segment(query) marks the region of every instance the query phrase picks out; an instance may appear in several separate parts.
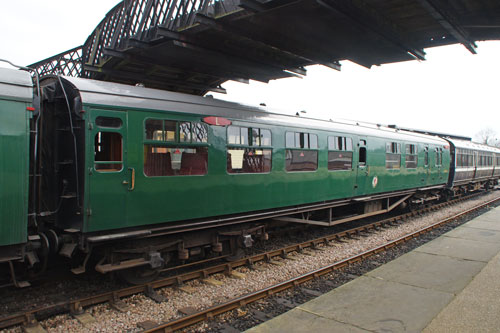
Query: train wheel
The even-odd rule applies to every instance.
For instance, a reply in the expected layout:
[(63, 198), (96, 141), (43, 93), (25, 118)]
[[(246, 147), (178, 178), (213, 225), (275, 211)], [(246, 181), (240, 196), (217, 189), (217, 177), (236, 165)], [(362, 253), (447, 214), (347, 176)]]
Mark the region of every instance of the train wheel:
[(138, 285), (148, 283), (154, 281), (159, 275), (161, 271), (147, 267), (135, 267), (128, 269), (119, 271), (118, 276), (124, 281), (130, 284), (134, 285)]
[(234, 252), (233, 250), (233, 253), (225, 258), (226, 261), (231, 262), (241, 259), (245, 257), (245, 251), (243, 248), (239, 247), (238, 246)]

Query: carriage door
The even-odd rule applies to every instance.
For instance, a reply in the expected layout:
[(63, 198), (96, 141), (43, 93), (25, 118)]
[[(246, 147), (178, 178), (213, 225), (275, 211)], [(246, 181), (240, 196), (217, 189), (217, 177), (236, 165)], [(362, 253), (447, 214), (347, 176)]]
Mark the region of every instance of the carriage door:
[(88, 194), (87, 217), (88, 215), (87, 231), (94, 231), (102, 229), (118, 228), (126, 224), (126, 194), (134, 185), (132, 172), (127, 165), (127, 114), (124, 112), (93, 109), (90, 114), (89, 133), (87, 144), (89, 161), (88, 168), (89, 189)]
[(366, 191), (371, 192), (369, 187), (366, 185), (368, 181), (369, 177), (369, 167), (367, 159), (367, 155), (366, 138), (360, 138), (358, 144), (358, 158), (356, 179), (355, 192), (354, 190), (355, 195), (362, 195), (368, 193)]
[(436, 148), (435, 149), (435, 163), (437, 175), (436, 176), (436, 181), (439, 182), (443, 182), (444, 180), (442, 166), (442, 162), (443, 148), (439, 147), (438, 147)]
[(424, 148), (424, 159), (423, 172), (421, 176), (421, 181), (423, 185), (427, 185), (429, 183), (430, 173), (430, 165), (429, 148), (430, 147), (426, 146)]

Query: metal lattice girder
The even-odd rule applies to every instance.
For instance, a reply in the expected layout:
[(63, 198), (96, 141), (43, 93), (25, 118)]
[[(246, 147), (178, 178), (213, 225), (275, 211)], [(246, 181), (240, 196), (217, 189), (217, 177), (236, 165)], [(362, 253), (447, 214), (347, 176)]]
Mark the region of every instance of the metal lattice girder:
[(390, 1), (372, 0), (124, 0), (109, 11), (82, 46), (31, 65), (41, 76), (55, 73), (130, 84), (142, 83), (149, 87), (172, 90), (201, 95), (209, 91), (223, 91), (219, 85), (229, 79), (247, 83), (249, 79), (265, 82), (274, 79), (306, 75), (305, 65), (320, 64), (340, 70), (340, 61), (349, 60), (369, 68), (374, 65), (425, 58), (424, 48), (460, 43), (475, 54), (476, 40), (500, 39), (500, 1), (484, 0), (394, 0)]
[(214, 0), (125, 0), (108, 13), (105, 18), (94, 31), (85, 44), (88, 56), (85, 60), (85, 64), (98, 65), (104, 56), (103, 52), (104, 48), (115, 49), (125, 49), (130, 39), (147, 42), (156, 38), (156, 31), (158, 27), (173, 31), (181, 30), (195, 24), (195, 14), (200, 13), (214, 17), (225, 15), (233, 11), (242, 10), (231, 0), (218, 1)]
[(53, 74), (59, 74), (67, 76), (82, 77), (83, 72), (82, 59), (82, 48), (81, 46), (54, 56), (41, 62), (31, 65), (32, 68), (36, 68), (38, 75), (43, 76)]

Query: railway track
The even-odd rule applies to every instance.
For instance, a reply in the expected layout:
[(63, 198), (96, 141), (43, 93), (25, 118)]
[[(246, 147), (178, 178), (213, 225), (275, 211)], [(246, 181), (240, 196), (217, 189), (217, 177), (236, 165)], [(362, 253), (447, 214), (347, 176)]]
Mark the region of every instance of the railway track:
[[(0, 318), (0, 328), (4, 328), (17, 325), (22, 325), (26, 327), (36, 327), (39, 320), (55, 314), (67, 312), (78, 318), (78, 316), (85, 317), (85, 308), (94, 305), (108, 302), (111, 307), (119, 311), (126, 311), (126, 306), (120, 299), (133, 295), (142, 293), (159, 303), (165, 300), (163, 296), (154, 291), (157, 289), (172, 286), (182, 286), (185, 282), (196, 279), (208, 279), (211, 275), (221, 273), (228, 275), (235, 275), (234, 269), (244, 266), (252, 267), (256, 263), (260, 261), (271, 263), (278, 257), (285, 259), (292, 253), (300, 253), (308, 249), (314, 249), (324, 246), (329, 246), (331, 242), (340, 241), (344, 238), (355, 238), (398, 223), (412, 217), (422, 215), (428, 212), (440, 209), (444, 206), (457, 203), (466, 198), (462, 198), (398, 216), (371, 223), (330, 235), (244, 258), (233, 262), (217, 265), (170, 277), (160, 279), (147, 284), (125, 288), (75, 300), (70, 300), (26, 311)], [(157, 326), (146, 328), (147, 333), (180, 329), (263, 298), (273, 294), (293, 287), (348, 265), (395, 246), (455, 219), (491, 204), (500, 200), (500, 197), (472, 208), (434, 224), (378, 247), (294, 278), (269, 287), (212, 307)]]

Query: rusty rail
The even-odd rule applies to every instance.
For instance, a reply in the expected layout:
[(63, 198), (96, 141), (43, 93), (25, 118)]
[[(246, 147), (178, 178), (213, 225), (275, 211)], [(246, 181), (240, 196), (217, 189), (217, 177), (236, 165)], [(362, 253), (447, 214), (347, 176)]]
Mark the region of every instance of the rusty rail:
[(460, 217), (487, 206), (495, 202), (500, 200), (500, 198), (496, 198), (473, 208), (442, 220), (408, 235), (406, 235), (388, 243), (324, 267), (255, 292), (240, 297), (219, 305), (214, 306), (194, 314), (177, 319), (160, 325), (151, 329), (145, 330), (145, 332), (168, 332), (184, 328), (202, 321), (232, 310), (266, 297), (294, 287), (348, 265), (362, 260), (374, 254), (379, 253), (400, 244), (408, 241), (454, 220)]

